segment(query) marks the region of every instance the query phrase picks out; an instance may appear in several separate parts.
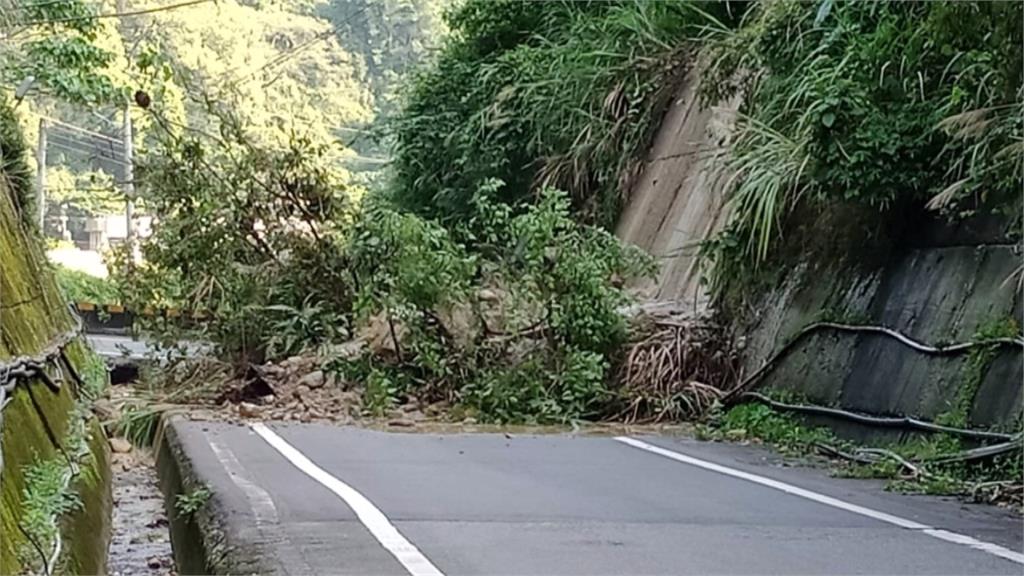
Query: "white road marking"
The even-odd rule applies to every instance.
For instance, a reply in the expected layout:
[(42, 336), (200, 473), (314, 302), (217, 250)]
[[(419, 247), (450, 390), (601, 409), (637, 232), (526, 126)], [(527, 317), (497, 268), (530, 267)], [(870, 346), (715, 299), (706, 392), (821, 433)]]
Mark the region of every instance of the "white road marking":
[(234, 454), (229, 448), (210, 438), (209, 445), (235, 485), (239, 487), (248, 499), (255, 514), (257, 526), (263, 523), (277, 524), (279, 520), (276, 507), (270, 494), (261, 487), (249, 480), (245, 475), (243, 467)]
[(356, 490), (319, 467), (297, 449), (292, 446), (263, 423), (254, 423), (250, 427), (269, 444), (300, 470), (333, 492), (351, 508), (360, 521), (385, 549), (389, 551), (402, 565), (411, 576), (445, 576), (415, 546), (405, 538), (389, 520), (373, 503)]
[(284, 531), (278, 528), (279, 518), (277, 510), (273, 500), (268, 492), (248, 478), (244, 467), (230, 448), (207, 436), (209, 445), (234, 484), (244, 493), (255, 516), (256, 529), (260, 531), (266, 530), (282, 540), (284, 544), (278, 548), (279, 554), (286, 565), (296, 566), (305, 573), (312, 574), (313, 570), (304, 559), (298, 547), (294, 546)]
[(925, 534), (942, 540), (967, 546), (1024, 565), (1024, 555), (996, 544), (981, 541), (972, 537), (935, 528), (910, 520), (867, 508), (786, 483), (700, 459), (654, 445), (630, 437), (615, 437), (617, 441), (673, 460), (751, 482), (826, 505), (871, 518), (907, 529), (920, 531)]

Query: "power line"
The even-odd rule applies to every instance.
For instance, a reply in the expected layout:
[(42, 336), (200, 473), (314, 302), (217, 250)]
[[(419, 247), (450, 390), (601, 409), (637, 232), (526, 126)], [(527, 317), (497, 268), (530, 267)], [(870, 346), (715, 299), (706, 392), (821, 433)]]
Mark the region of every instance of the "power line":
[(122, 160), (116, 158), (103, 156), (95, 154), (93, 151), (81, 149), (69, 144), (61, 142), (48, 142), (48, 146), (53, 146), (68, 151), (86, 155), (86, 159), (106, 162), (110, 162), (126, 166), (128, 164)]
[(111, 141), (116, 144), (121, 144), (123, 140), (107, 135), (74, 125), (56, 118), (48, 116), (42, 114), (38, 114), (39, 117), (53, 123), (69, 129), (91, 135), (92, 136)]
[(64, 138), (84, 145), (88, 145), (98, 149), (105, 149), (114, 150), (120, 148), (119, 143), (97, 139), (91, 136), (81, 134), (71, 131), (67, 131), (64, 127), (54, 126), (47, 128), (49, 134)]
[(26, 26), (30, 26), (46, 24), (52, 24), (92, 20), (110, 18), (141, 15), (170, 10), (192, 6), (215, 1), (216, 0), (190, 0), (185, 2), (157, 7), (125, 12), (106, 13), (83, 16), (31, 21), (19, 24)]
[(109, 151), (110, 154), (115, 154), (119, 152), (120, 148), (115, 146), (115, 144), (107, 141), (100, 141), (92, 140), (88, 138), (84, 138), (74, 133), (69, 132), (65, 132), (58, 128), (47, 128), (48, 135), (58, 138), (77, 145), (86, 146), (99, 151)]

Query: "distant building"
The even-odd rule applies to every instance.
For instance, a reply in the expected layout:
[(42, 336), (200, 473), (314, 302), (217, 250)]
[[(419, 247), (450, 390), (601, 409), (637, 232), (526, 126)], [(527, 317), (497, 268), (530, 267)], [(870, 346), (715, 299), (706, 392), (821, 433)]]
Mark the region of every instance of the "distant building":
[[(127, 224), (124, 214), (109, 214), (87, 218), (85, 222), (86, 238), (75, 238), (76, 245), (81, 249), (100, 252), (109, 246), (123, 243), (127, 235)], [(137, 238), (146, 238), (152, 233), (152, 217), (142, 215), (134, 218), (134, 230)]]

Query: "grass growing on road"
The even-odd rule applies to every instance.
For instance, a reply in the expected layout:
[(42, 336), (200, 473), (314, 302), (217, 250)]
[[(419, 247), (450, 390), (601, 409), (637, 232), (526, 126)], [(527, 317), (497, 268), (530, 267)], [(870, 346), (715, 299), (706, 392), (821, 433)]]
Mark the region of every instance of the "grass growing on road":
[(864, 447), (838, 438), (827, 428), (810, 426), (795, 416), (779, 412), (764, 404), (743, 404), (732, 408), (720, 416), (712, 427), (703, 429), (703, 435), (709, 439), (743, 441), (766, 444), (788, 456), (803, 457), (826, 456), (833, 475), (847, 477), (886, 479), (890, 490), (913, 493), (966, 496), (978, 501), (1007, 503), (1019, 509), (1021, 505), (1020, 481), (1024, 473), (1024, 450), (1018, 449), (977, 462), (950, 460), (965, 449), (960, 439), (947, 434), (921, 436), (904, 442), (892, 442), (879, 447)]

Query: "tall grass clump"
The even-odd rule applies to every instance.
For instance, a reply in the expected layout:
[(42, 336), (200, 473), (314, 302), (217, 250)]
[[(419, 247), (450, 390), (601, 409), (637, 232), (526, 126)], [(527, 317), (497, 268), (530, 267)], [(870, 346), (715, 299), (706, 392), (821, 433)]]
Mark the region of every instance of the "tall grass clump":
[(841, 205), (856, 205), (878, 212), (880, 221), (902, 209), (942, 211), (956, 219), (987, 210), (1019, 215), (1024, 114), (1021, 104), (1022, 3), (954, 2), (857, 2), (784, 0), (754, 3), (738, 28), (717, 27), (706, 45), (710, 79), (704, 83), (706, 103), (740, 92), (744, 97), (731, 155), (732, 178), (727, 192), (734, 208), (726, 231), (709, 245), (720, 274), (735, 278), (736, 269), (754, 270), (774, 254), (787, 227), (787, 215), (800, 203), (813, 213)]

